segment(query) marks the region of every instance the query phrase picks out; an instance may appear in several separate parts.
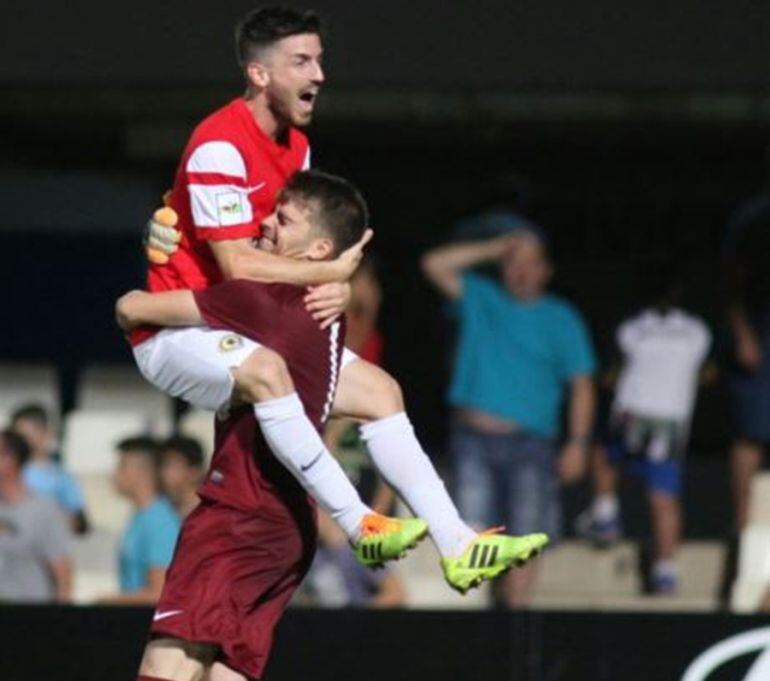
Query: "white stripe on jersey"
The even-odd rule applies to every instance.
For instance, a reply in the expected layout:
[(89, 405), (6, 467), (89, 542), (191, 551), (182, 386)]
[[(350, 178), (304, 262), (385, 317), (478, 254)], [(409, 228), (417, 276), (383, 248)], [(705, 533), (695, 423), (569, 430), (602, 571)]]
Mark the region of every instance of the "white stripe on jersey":
[(339, 371), (338, 361), (339, 351), (339, 338), (340, 322), (335, 322), (331, 325), (329, 338), (330, 348), (330, 380), (327, 392), (327, 397), (322, 414), (321, 422), (325, 423), (329, 416), (335, 396)]
[(311, 154), (310, 147), (308, 147), (304, 161), (301, 169), (302, 171), (309, 170), (311, 167)]
[(203, 144), (196, 148), (189, 158), (186, 167), (186, 172), (197, 173), (217, 173), (240, 178), (245, 182), (247, 175), (244, 159), (238, 150), (232, 143), (223, 141), (212, 141)]

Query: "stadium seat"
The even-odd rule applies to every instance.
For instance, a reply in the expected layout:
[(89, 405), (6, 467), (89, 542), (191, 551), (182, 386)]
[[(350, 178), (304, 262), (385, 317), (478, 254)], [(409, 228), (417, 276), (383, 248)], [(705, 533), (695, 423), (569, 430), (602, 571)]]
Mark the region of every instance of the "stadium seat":
[(119, 534), (99, 527), (94, 527), (88, 535), (76, 539), (74, 549), (74, 560), (75, 574), (73, 594), (73, 601), (77, 604), (84, 604), (92, 602), (101, 596), (118, 591), (117, 572), (117, 553), (119, 542)]
[(114, 447), (117, 442), (123, 438), (149, 432), (159, 435), (168, 434), (169, 423), (165, 423), (165, 430), (159, 430), (156, 421), (141, 413), (125, 411), (91, 411), (77, 410), (70, 413), (65, 420), (62, 447), (64, 462), (74, 474), (111, 474), (116, 462)]
[(651, 598), (641, 594), (642, 585), (638, 569), (638, 546), (632, 542), (623, 542), (609, 549), (598, 551), (581, 541), (567, 540), (543, 555), (534, 601), (536, 607), (575, 609), (601, 609), (706, 611), (716, 608), (718, 587), (724, 556), (724, 548), (720, 542), (694, 541), (684, 543), (677, 558), (680, 582), (676, 595), (664, 598)]
[(54, 417), (58, 418), (59, 410), (59, 394), (57, 372), (53, 366), (43, 365), (13, 364), (0, 364), (0, 424), (5, 424), (14, 410), (24, 404), (33, 402), (41, 404), (49, 409)]
[(743, 530), (740, 540), (738, 575), (734, 584), (731, 596), (731, 604), (733, 611), (741, 613), (756, 612), (764, 598), (770, 586), (770, 526), (762, 525), (749, 525)]
[(120, 410), (136, 414), (142, 414), (165, 425), (171, 421), (173, 403), (171, 399), (150, 385), (134, 366), (112, 365), (94, 365), (83, 370), (80, 375), (76, 403), (78, 409), (93, 411), (113, 411)]
[(749, 525), (761, 525), (770, 526), (770, 473), (765, 472), (756, 474), (752, 480), (750, 504), (748, 514), (748, 521)]
[(756, 612), (763, 600), (770, 586), (770, 473), (760, 473), (753, 477), (747, 527), (742, 531), (740, 539), (738, 573), (731, 595), (731, 606), (734, 611), (743, 613)]
[(112, 474), (104, 474), (79, 474), (78, 478), (84, 494), (89, 519), (93, 527), (97, 530), (113, 533), (121, 533), (131, 514), (131, 509), (129, 503), (115, 491)]
[(182, 416), (179, 422), (178, 429), (179, 433), (193, 438), (199, 441), (202, 446), (207, 462), (209, 461), (213, 452), (215, 429), (215, 415), (211, 412), (195, 409), (191, 409)]

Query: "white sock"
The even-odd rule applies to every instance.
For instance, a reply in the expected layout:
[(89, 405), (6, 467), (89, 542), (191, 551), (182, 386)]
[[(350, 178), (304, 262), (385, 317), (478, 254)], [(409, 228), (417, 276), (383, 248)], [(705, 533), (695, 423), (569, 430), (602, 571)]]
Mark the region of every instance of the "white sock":
[(592, 515), (595, 520), (601, 522), (608, 522), (616, 519), (619, 512), (619, 506), (617, 496), (609, 493), (604, 493), (596, 496), (593, 502), (592, 509)]
[(406, 414), (402, 412), (392, 416), (361, 426), (361, 435), (367, 446), (373, 461), (382, 476), (408, 504), (416, 515), (427, 521), (432, 538), (443, 557), (459, 557), (477, 533), (461, 520), (458, 512), (447, 492), (444, 484), (415, 436), (414, 430)]
[(268, 445), (274, 454), (304, 487), (341, 527), (351, 541), (358, 539), (360, 520), (372, 510), (362, 502), (356, 490), (333, 455), (328, 451), (319, 434), (310, 421), (296, 392), (287, 396), (255, 404), (254, 411)]

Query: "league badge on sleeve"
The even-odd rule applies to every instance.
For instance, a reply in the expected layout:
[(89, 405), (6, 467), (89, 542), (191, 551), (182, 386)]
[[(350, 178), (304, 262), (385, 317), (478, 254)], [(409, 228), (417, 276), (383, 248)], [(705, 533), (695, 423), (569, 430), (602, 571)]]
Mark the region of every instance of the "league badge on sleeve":
[(243, 205), (243, 196), (237, 191), (218, 193), (216, 197), (217, 215), (220, 226), (226, 226), (243, 223), (245, 211)]

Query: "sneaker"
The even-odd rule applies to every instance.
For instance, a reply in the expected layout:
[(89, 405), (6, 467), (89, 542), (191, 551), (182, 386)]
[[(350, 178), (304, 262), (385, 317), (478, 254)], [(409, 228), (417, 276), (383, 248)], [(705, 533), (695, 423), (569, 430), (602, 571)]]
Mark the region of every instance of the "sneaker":
[(443, 558), (441, 564), (445, 578), (450, 587), (462, 594), (488, 580), (494, 579), (514, 567), (521, 567), (540, 554), (549, 541), (546, 534), (531, 534), (518, 537), (498, 534), (503, 528), (495, 528), (481, 533), (473, 540), (463, 554), (457, 558)]
[(658, 574), (652, 574), (650, 581), (650, 592), (654, 595), (666, 596), (675, 594), (678, 586), (678, 581), (675, 574), (660, 573)]
[(588, 510), (579, 515), (575, 522), (575, 529), (578, 536), (590, 542), (595, 548), (602, 549), (608, 548), (617, 543), (622, 538), (622, 524), (619, 518), (603, 521), (598, 520), (594, 518), (590, 510)]
[(419, 518), (412, 518), (404, 519), (387, 517), (379, 514), (367, 514), (361, 522), (361, 536), (353, 545), (354, 552), (358, 561), (366, 567), (375, 568), (381, 567), (388, 561), (401, 559), (423, 539), (427, 536), (428, 530), (427, 522)]

